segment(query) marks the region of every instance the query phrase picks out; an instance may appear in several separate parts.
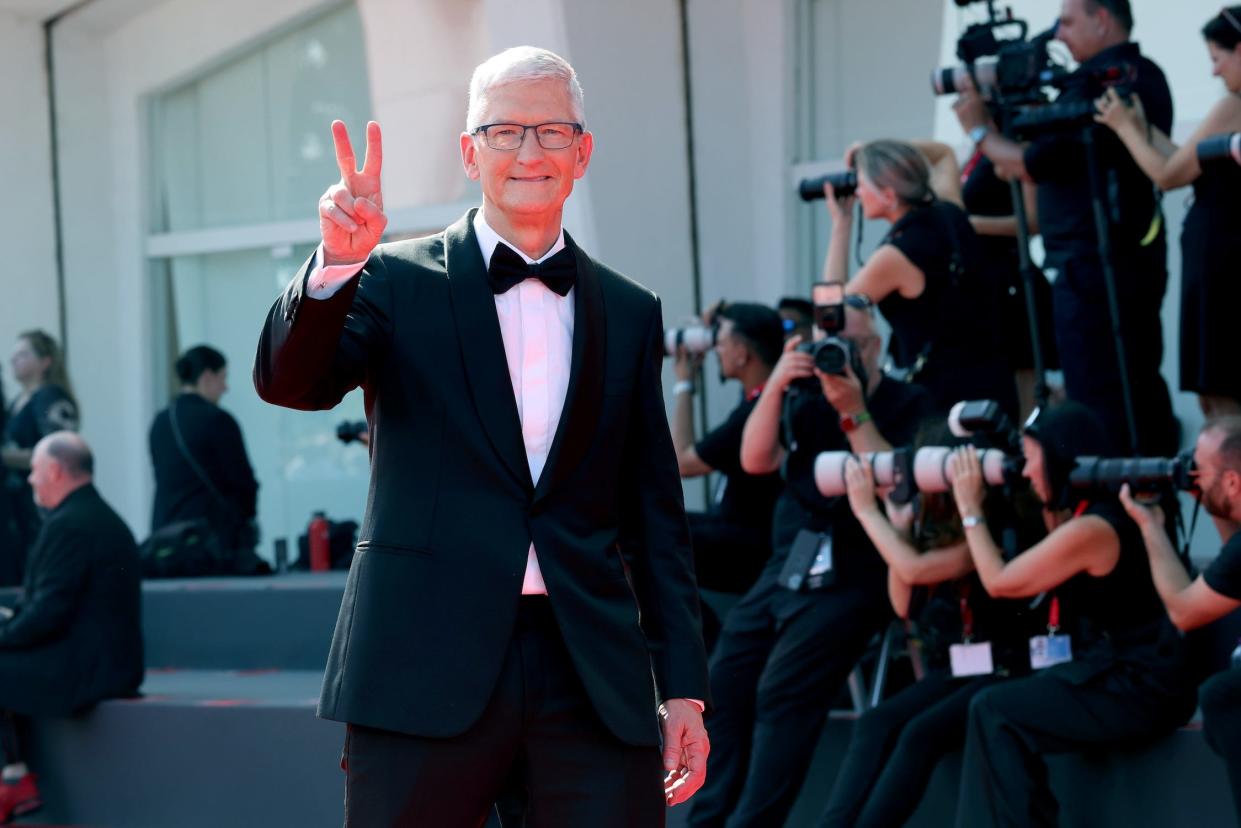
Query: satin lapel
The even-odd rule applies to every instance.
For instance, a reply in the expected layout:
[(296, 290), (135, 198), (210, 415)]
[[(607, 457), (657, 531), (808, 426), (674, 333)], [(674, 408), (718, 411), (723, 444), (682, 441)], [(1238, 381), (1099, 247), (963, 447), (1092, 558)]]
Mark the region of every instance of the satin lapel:
[(486, 279), (486, 270), (472, 224), (472, 211), (445, 231), (445, 261), (450, 290), (451, 303), (466, 374), (478, 415), (495, 450), (519, 483), (528, 490), (533, 488), (514, 394), (493, 296)]
[(602, 407), (605, 360), (605, 320), (603, 296), (597, 274), (589, 257), (581, 251), (566, 233), (566, 245), (573, 247), (577, 262), (577, 274), (574, 295), (574, 326), (570, 375), (564, 408), (555, 434), (546, 465), (535, 491), (535, 502), (544, 497), (574, 469), (582, 459), (594, 438)]

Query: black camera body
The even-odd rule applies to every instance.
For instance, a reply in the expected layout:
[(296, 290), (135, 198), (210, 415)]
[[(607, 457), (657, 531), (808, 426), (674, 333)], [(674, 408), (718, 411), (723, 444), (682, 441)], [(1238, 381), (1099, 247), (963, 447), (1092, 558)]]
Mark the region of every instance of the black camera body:
[(343, 421), (337, 425), (336, 435), (339, 440), (346, 445), (352, 442), (360, 441), (361, 435), (369, 431), (368, 423), (364, 420), (358, 421)]
[(844, 170), (812, 178), (803, 179), (799, 184), (798, 190), (801, 199), (808, 202), (825, 198), (824, 188), (827, 183), (831, 183), (837, 199), (847, 198), (855, 193), (858, 181), (855, 170)]
[(1122, 458), (1106, 458), (1087, 456), (1077, 458), (1074, 469), (1070, 472), (1069, 485), (1076, 489), (1118, 493), (1123, 485), (1128, 484), (1134, 494), (1157, 494), (1181, 491), (1197, 493), (1196, 469), (1192, 449), (1187, 449), (1175, 457), (1167, 458), (1134, 457)]
[[(865, 383), (865, 373), (858, 350), (851, 341), (838, 335), (846, 326), (846, 303), (843, 283), (818, 283), (814, 289), (814, 321), (817, 328), (827, 334), (826, 338), (798, 344), (797, 350), (811, 355), (818, 370), (829, 375), (846, 376), (849, 368)], [(812, 378), (801, 381), (808, 389), (818, 384)]]

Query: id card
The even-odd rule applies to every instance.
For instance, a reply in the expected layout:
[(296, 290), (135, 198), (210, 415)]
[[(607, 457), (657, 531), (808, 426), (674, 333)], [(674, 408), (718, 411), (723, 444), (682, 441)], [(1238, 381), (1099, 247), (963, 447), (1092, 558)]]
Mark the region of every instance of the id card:
[(814, 558), (807, 573), (806, 584), (808, 589), (813, 591), (832, 584), (834, 580), (832, 549), (832, 536), (829, 532), (820, 535)]
[(990, 642), (960, 643), (951, 645), (949, 649), (951, 672), (954, 677), (964, 677), (993, 674), (994, 670), (992, 655), (992, 650)]
[(1032, 669), (1042, 669), (1059, 664), (1072, 661), (1071, 636), (1067, 635), (1042, 635), (1030, 637), (1030, 663)]
[(778, 578), (778, 582), (786, 588), (795, 591), (814, 591), (831, 585), (834, 579), (831, 538), (830, 532), (819, 533), (801, 529), (795, 537), (788, 556)]

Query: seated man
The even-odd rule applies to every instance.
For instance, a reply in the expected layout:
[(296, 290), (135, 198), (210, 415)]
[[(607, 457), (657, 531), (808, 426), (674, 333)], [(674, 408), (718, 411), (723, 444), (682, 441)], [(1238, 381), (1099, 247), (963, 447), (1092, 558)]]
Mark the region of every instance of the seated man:
[[(1202, 574), (1191, 580), (1164, 529), (1165, 523), (1161, 510), (1135, 501), (1126, 486), (1121, 495), (1122, 503), (1142, 531), (1155, 585), (1173, 624), (1184, 632), (1202, 627), (1241, 607), (1241, 504), (1241, 417), (1230, 416), (1208, 421), (1199, 434), (1194, 452), (1199, 500), (1212, 517), (1225, 546)], [(1241, 666), (1235, 665), (1205, 681), (1200, 691), (1204, 733), (1210, 746), (1226, 761), (1237, 814), (1241, 818)]]
[[(695, 443), (693, 416), (694, 378), (697, 359), (680, 348), (676, 363), (677, 378), (672, 434), (681, 478), (697, 477), (719, 471), (723, 476), (706, 513), (688, 513), (699, 587), (741, 595), (753, 585), (769, 555), (772, 513), (783, 486), (778, 473), (750, 475), (741, 469), (740, 452), (743, 428), (783, 348), (783, 334), (780, 317), (773, 309), (754, 303), (731, 303), (717, 312), (719, 325), (715, 348), (722, 382), (736, 379), (742, 384), (742, 400), (723, 423)], [(709, 653), (719, 632), (720, 621), (704, 602), (703, 609), (704, 637)]]
[(140, 569), (134, 538), (124, 522), (103, 500), (92, 484), (93, 457), (86, 443), (75, 433), (60, 431), (46, 436), (34, 447), (29, 478), (36, 503), (48, 513), (29, 555), (21, 599), (14, 608), (0, 611), (0, 746), (6, 754), (0, 793), (0, 824), (42, 805), (33, 778), (23, 761), (17, 742), (15, 716), (65, 716), (85, 709), (103, 699), (136, 695), (144, 673), (140, 610)]

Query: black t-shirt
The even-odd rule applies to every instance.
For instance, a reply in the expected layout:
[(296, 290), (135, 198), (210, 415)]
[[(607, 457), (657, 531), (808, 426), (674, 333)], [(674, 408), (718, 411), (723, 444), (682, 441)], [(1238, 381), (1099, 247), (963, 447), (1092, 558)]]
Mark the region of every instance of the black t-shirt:
[[(1078, 255), (1096, 256), (1097, 246), (1089, 176), (1081, 129), (1039, 137), (1030, 143), (1023, 156), (1027, 171), (1038, 185), (1039, 224), (1049, 264), (1057, 266)], [(1146, 251), (1152, 256), (1163, 256), (1163, 243), (1142, 248), (1139, 243), (1147, 235), (1158, 206), (1154, 188), (1112, 129), (1096, 124), (1091, 131), (1111, 212), (1111, 242), (1118, 261), (1132, 260)], [(1129, 42), (1110, 47), (1081, 65), (1057, 100), (1057, 104), (1095, 100), (1105, 89), (1096, 77), (1103, 68), (1123, 64), (1136, 68), (1132, 90), (1140, 99), (1149, 124), (1170, 135), (1173, 118), (1172, 98), (1165, 76), (1155, 63), (1142, 56), (1136, 43)]]
[[(773, 554), (769, 567), (786, 556), (798, 530), (833, 531), (833, 555), (837, 584), (871, 580), (881, 586), (886, 572), (885, 564), (854, 517), (846, 497), (826, 498), (819, 493), (814, 481), (814, 460), (820, 452), (850, 449), (847, 437), (840, 429), (839, 416), (820, 392), (795, 390), (786, 397), (784, 422), (788, 424), (792, 438), (782, 429), (781, 442), (788, 451), (784, 469), (786, 488), (777, 502), (773, 524)], [(878, 430), (891, 445), (900, 447), (911, 443), (921, 423), (937, 411), (926, 390), (917, 385), (900, 383), (885, 376), (867, 401), (867, 408)]]
[(964, 399), (995, 399), (1015, 417), (1016, 402), (1015, 387), (1004, 356), (1000, 331), (1000, 284), (985, 275), (979, 240), (964, 210), (950, 202), (937, 201), (911, 209), (894, 224), (884, 241), (901, 252), (924, 275), (924, 291), (912, 300), (894, 292), (880, 300), (878, 307), (893, 329), (888, 349), (897, 368), (913, 367), (921, 355), (927, 354), (926, 364), (914, 379), (928, 389), (942, 411)]
[(1110, 499), (1092, 503), (1082, 514), (1103, 518), (1117, 534), (1120, 544), (1119, 558), (1114, 570), (1101, 577), (1094, 577), (1083, 571), (1053, 591), (1061, 598), (1065, 619), (1083, 644), (1088, 646), (1105, 635), (1123, 644), (1136, 634), (1140, 635), (1166, 620), (1166, 611), (1153, 583), (1144, 542), (1139, 529), (1116, 500)]
[(54, 432), (64, 430), (76, 431), (79, 423), (78, 409), (72, 397), (60, 385), (48, 384), (37, 389), (20, 409), (11, 407), (5, 431), (5, 441), (20, 449), (32, 449), (44, 437)]
[(775, 502), (783, 489), (783, 482), (778, 473), (762, 475), (750, 475), (741, 468), (740, 451), (745, 423), (757, 402), (757, 398), (744, 401), (734, 409), (724, 423), (704, 436), (694, 447), (700, 459), (724, 476), (724, 489), (722, 497), (710, 510), (711, 514), (728, 522), (748, 526), (770, 529)]
[(1234, 600), (1241, 600), (1241, 532), (1236, 532), (1227, 540), (1216, 559), (1212, 561), (1203, 573), (1203, 577), (1208, 586), (1215, 591)]

